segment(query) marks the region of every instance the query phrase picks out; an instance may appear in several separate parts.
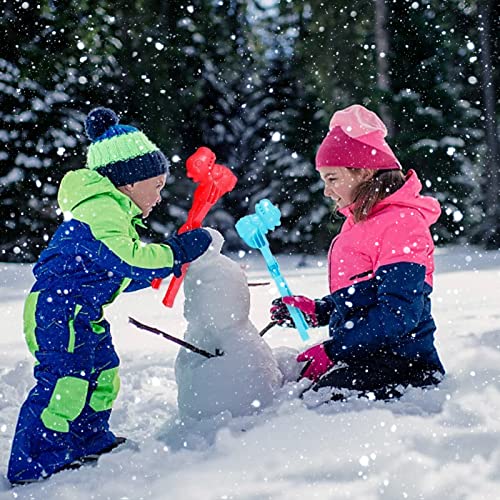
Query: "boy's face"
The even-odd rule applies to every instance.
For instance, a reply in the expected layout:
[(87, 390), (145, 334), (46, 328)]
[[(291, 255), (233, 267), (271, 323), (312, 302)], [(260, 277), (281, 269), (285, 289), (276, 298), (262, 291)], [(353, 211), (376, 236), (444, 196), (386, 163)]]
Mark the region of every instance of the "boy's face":
[(161, 197), (160, 193), (165, 185), (166, 179), (166, 173), (158, 176), (140, 181), (117, 188), (125, 194), (130, 197), (133, 202), (141, 209), (143, 218), (146, 218), (150, 213), (155, 205), (156, 205), (161, 201)]

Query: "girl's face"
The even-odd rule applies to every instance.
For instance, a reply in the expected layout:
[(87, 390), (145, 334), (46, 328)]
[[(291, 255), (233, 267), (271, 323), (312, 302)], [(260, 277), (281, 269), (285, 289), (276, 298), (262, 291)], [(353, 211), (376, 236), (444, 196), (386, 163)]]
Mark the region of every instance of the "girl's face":
[(158, 176), (140, 181), (117, 188), (125, 194), (130, 197), (133, 202), (141, 209), (143, 218), (146, 218), (150, 213), (155, 205), (157, 205), (161, 200), (160, 192), (164, 187), (166, 180), (166, 175), (164, 174)]
[(354, 202), (353, 196), (354, 192), (358, 185), (367, 180), (374, 174), (370, 171), (343, 167), (318, 167), (321, 177), (325, 184), (324, 191), (324, 196), (332, 199), (336, 204), (337, 208), (341, 209), (349, 205)]

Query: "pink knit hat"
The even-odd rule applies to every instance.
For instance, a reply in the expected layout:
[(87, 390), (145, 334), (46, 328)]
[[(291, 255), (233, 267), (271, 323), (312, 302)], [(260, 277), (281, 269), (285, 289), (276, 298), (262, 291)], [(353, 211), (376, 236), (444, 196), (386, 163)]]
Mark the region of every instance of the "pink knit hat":
[(401, 169), (401, 165), (385, 140), (387, 129), (381, 119), (373, 112), (360, 105), (355, 104), (335, 113), (330, 121), (329, 132), (318, 149), (316, 157), (316, 168), (323, 167), (343, 167), (373, 169)]

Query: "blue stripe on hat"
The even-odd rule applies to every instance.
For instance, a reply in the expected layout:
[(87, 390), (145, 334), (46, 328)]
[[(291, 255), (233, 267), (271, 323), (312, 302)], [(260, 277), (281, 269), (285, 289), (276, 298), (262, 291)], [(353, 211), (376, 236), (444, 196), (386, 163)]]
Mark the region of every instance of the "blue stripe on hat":
[(126, 125), (121, 125), (117, 124), (108, 128), (105, 133), (98, 137), (93, 141), (94, 144), (113, 137), (121, 135), (138, 131), (138, 129), (132, 126)]

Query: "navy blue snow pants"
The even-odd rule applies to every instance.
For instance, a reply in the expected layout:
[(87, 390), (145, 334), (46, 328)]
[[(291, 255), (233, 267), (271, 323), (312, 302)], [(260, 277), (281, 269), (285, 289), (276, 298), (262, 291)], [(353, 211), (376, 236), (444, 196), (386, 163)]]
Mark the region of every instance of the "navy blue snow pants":
[(7, 476), (12, 483), (34, 480), (49, 476), (74, 460), (90, 454), (97, 453), (113, 444), (116, 438), (109, 428), (108, 422), (112, 406), (120, 386), (118, 374), (119, 359), (113, 346), (108, 322), (102, 319), (95, 321), (90, 320), (90, 308), (79, 304), (59, 290), (42, 290), (30, 293), (26, 301), (24, 313), (24, 329), (27, 343), (36, 360), (34, 371), (36, 383), (21, 408), (12, 447)]

